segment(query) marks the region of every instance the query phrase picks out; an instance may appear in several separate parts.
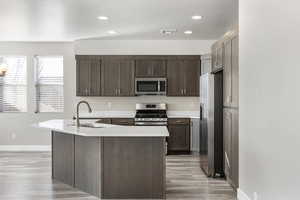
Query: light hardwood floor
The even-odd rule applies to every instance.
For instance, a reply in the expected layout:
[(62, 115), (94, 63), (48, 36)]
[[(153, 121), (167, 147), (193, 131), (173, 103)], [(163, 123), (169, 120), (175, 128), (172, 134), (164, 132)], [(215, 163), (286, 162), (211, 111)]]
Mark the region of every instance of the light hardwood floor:
[[(97, 200), (97, 198), (72, 188), (64, 184), (51, 180), (51, 153), (40, 153), (36, 152), (32, 153), (24, 152), (0, 152), (0, 200), (61, 200), (65, 199), (72, 200)], [(207, 200), (231, 200), (235, 199), (233, 190), (231, 188), (224, 180), (218, 179), (208, 179), (200, 169), (198, 156), (189, 156), (167, 156), (167, 199), (180, 199)]]

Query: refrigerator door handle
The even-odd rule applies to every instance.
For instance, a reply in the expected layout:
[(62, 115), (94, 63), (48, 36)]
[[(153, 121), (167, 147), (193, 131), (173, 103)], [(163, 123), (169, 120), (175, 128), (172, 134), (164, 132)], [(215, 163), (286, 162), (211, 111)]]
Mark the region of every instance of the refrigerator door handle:
[(200, 105), (200, 120), (203, 120), (203, 108), (201, 104)]

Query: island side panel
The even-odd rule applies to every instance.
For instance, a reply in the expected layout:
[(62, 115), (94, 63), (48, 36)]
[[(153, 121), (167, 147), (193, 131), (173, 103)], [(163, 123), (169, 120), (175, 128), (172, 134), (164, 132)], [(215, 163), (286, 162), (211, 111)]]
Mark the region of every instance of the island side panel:
[(152, 198), (155, 199), (165, 199), (166, 197), (166, 158), (165, 153), (167, 152), (165, 143), (165, 139), (155, 137), (153, 138), (152, 139), (152, 151), (153, 155), (152, 160), (153, 158), (152, 167), (153, 174), (154, 174), (152, 182), (152, 191), (153, 195)]
[(165, 138), (163, 137), (156, 138), (150, 137), (105, 137), (103, 140), (103, 155), (102, 153), (103, 166), (102, 177), (103, 175), (102, 198), (107, 199), (125, 199), (132, 198), (130, 199), (149, 198), (147, 199), (156, 198), (165, 198), (165, 166), (164, 149), (165, 147), (164, 142)]
[(101, 137), (91, 137), (75, 136), (75, 187), (83, 191), (98, 197), (101, 197)]
[(72, 135), (62, 133), (58, 132), (52, 131), (52, 178), (59, 181), (69, 185), (74, 186), (74, 136)]

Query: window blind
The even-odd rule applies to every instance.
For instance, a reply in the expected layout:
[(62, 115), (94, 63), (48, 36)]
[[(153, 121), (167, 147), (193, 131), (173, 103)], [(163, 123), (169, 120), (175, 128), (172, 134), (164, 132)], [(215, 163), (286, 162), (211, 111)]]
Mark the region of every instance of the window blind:
[(27, 74), (26, 67), (26, 57), (22, 56), (0, 56), (0, 65), (5, 65), (7, 69), (5, 76), (0, 76), (0, 112), (27, 112), (27, 79), (26, 72)]
[(64, 112), (64, 97), (63, 92), (64, 94), (63, 87), (64, 89), (63, 80), (63, 56), (35, 56), (36, 84), (36, 112)]

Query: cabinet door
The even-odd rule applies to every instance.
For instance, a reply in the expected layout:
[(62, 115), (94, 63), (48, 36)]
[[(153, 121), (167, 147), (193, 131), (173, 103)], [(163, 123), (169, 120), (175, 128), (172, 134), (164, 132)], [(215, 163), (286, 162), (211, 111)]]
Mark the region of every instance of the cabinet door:
[(79, 59), (81, 60), (77, 60), (77, 77), (76, 81), (77, 87), (77, 93), (76, 91), (77, 96), (101, 96), (101, 60), (97, 60), (91, 59), (92, 60), (84, 59)]
[(76, 77), (77, 75), (76, 81), (76, 85), (77, 89), (76, 94), (78, 96), (88, 96), (89, 92), (90, 84), (90, 60), (77, 60), (76, 67), (77, 67), (76, 72)]
[(101, 61), (99, 60), (92, 60), (90, 66), (90, 87), (89, 96), (101, 96)]
[(109, 59), (105, 59), (104, 62), (102, 69), (102, 94), (105, 96), (118, 96), (118, 91), (120, 83), (120, 62), (117, 60)]
[(190, 150), (190, 120), (186, 118), (174, 118), (168, 120), (168, 128), (170, 135), (167, 140), (168, 142), (168, 152), (174, 152), (178, 151), (185, 152), (189, 152)]
[(231, 168), (231, 173), (232, 185), (236, 190), (239, 186), (239, 124), (239, 117), (238, 110), (234, 109), (232, 109), (232, 137), (231, 135), (232, 141), (231, 155), (232, 159)]
[(190, 137), (189, 126), (187, 125), (169, 125), (168, 128), (170, 135), (168, 139), (168, 151), (186, 151), (186, 152), (190, 151)]
[(216, 48), (212, 48), (211, 53), (212, 51), (212, 71), (216, 71), (217, 69), (217, 52)]
[(223, 67), (223, 44), (220, 44), (217, 48), (217, 59), (216, 57), (217, 61), (217, 68), (219, 69)]
[(215, 72), (221, 70), (223, 67), (223, 44), (221, 43), (219, 44), (214, 44), (214, 46), (212, 48), (212, 71)]
[(152, 65), (152, 73), (153, 77), (166, 77), (166, 62), (163, 60), (153, 60), (151, 61)]
[(225, 106), (229, 106), (231, 105), (232, 93), (232, 45), (231, 40), (229, 40), (224, 43), (224, 63), (223, 82), (223, 105)]
[(224, 147), (225, 157), (224, 162), (225, 170), (225, 174), (229, 183), (236, 189), (238, 188), (239, 184), (239, 147), (239, 128), (238, 124), (239, 122), (238, 115), (238, 111), (239, 110), (230, 108), (230, 109), (225, 108), (223, 114), (224, 112), (224, 121), (223, 125), (224, 131)]
[(232, 97), (231, 106), (234, 107), (238, 107), (239, 105), (239, 52), (238, 36), (235, 36), (232, 40)]
[(118, 77), (120, 78), (118, 96), (134, 96), (134, 61), (128, 60), (123, 60), (125, 61), (120, 61), (120, 63), (119, 68), (120, 66), (119, 72), (120, 76)]
[(229, 109), (224, 109), (223, 113), (224, 117), (223, 120), (223, 125), (224, 143), (224, 172), (226, 177), (229, 182), (231, 181), (231, 165), (232, 161), (231, 159), (231, 155), (232, 149), (231, 151), (232, 145), (232, 115)]
[(200, 69), (200, 61), (198, 60), (186, 60), (182, 63), (184, 63), (184, 74), (183, 72), (184, 80), (184, 96), (199, 96), (199, 87)]
[(73, 186), (74, 184), (74, 135), (66, 134), (53, 131), (52, 132), (52, 178), (60, 181), (66, 184)]
[(167, 79), (168, 83), (167, 88), (167, 95), (170, 96), (183, 96), (184, 94), (184, 73), (183, 64), (181, 60), (168, 60), (167, 63)]
[(165, 77), (166, 75), (166, 65), (164, 60), (136, 60), (136, 65), (135, 69), (136, 71), (135, 73), (136, 77)]
[(135, 70), (135, 76), (138, 77), (152, 77), (152, 62), (148, 60), (136, 60), (135, 65), (136, 63)]

